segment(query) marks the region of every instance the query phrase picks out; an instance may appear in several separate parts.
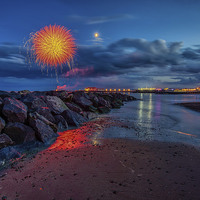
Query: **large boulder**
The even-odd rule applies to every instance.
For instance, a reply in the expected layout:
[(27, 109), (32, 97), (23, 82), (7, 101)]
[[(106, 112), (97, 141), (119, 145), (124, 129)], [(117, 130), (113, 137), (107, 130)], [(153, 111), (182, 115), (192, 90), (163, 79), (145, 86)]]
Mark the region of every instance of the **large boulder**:
[(67, 130), (68, 129), (68, 125), (66, 120), (64, 119), (62, 115), (55, 115), (55, 120), (59, 131), (60, 130)]
[(51, 127), (42, 121), (43, 120), (38, 119), (36, 115), (34, 115), (29, 117), (29, 125), (34, 129), (36, 133), (36, 137), (41, 141), (44, 143), (48, 142), (50, 140), (54, 137), (57, 136)]
[(10, 122), (20, 122), (24, 123), (27, 118), (27, 106), (22, 102), (14, 98), (12, 98), (6, 97), (4, 100), (4, 105), (2, 111), (3, 115), (6, 116), (7, 120)]
[(69, 95), (65, 98), (65, 102), (72, 102), (73, 98), (73, 94), (67, 94)]
[(12, 97), (18, 99), (20, 99), (21, 95), (13, 91), (12, 92), (0, 91), (0, 97), (3, 99), (7, 97)]
[(118, 99), (115, 99), (115, 100), (111, 102), (112, 109), (113, 108), (120, 108), (123, 104), (122, 100)]
[(92, 104), (96, 107), (98, 107), (99, 103), (99, 99), (98, 98), (96, 93), (96, 95), (92, 93), (89, 94), (90, 100), (94, 103)]
[(104, 106), (98, 108), (100, 114), (101, 112), (102, 114), (110, 112), (110, 108), (106, 107), (102, 107)]
[(0, 149), (5, 147), (8, 146), (12, 145), (13, 143), (12, 139), (7, 135), (5, 134), (0, 134)]
[(106, 107), (111, 108), (111, 106), (110, 101), (106, 100), (102, 97), (98, 97), (99, 101), (99, 106), (103, 106)]
[(5, 97), (12, 97), (12, 95), (8, 92), (4, 91), (0, 91), (0, 96), (3, 100)]
[(105, 94), (100, 94), (100, 96), (104, 98), (106, 101), (110, 102), (114, 99), (114, 95), (116, 94), (107, 94), (103, 93)]
[(90, 120), (97, 118), (98, 115), (96, 113), (90, 112), (85, 112), (86, 117)]
[(16, 144), (21, 144), (27, 142), (33, 141), (36, 140), (35, 133), (35, 131), (30, 127), (21, 123), (17, 122), (13, 123), (9, 122), (6, 126), (4, 130), (4, 133), (8, 135), (15, 143)]
[(27, 94), (29, 95), (25, 95), (21, 100), (22, 100), (24, 104), (26, 104), (31, 112), (37, 111), (36, 112), (43, 116), (50, 121), (50, 122), (55, 123), (55, 120), (52, 114), (50, 109), (47, 105), (43, 99), (45, 99), (45, 97), (34, 96), (33, 94)]
[(55, 96), (46, 96), (46, 102), (48, 106), (54, 114), (60, 114), (65, 110), (69, 109), (68, 108), (63, 101), (59, 98)]
[(5, 125), (5, 120), (4, 122), (3, 118), (0, 117), (0, 134), (3, 129), (4, 129)]
[(73, 97), (73, 101), (82, 108), (86, 110), (88, 109), (88, 107), (93, 105), (92, 101), (91, 101), (85, 97), (80, 94), (82, 93), (76, 93), (78, 94), (75, 93)]
[(55, 123), (55, 119), (51, 112), (49, 108), (48, 108), (42, 107), (44, 108), (38, 109), (37, 108), (36, 112), (44, 117), (48, 120), (53, 123)]
[(43, 116), (36, 112), (32, 113), (29, 113), (29, 118), (34, 119), (39, 119), (40, 120), (52, 128), (55, 133), (57, 132), (57, 128), (56, 124), (53, 123), (47, 119)]
[(66, 103), (67, 107), (71, 110), (80, 114), (84, 111), (77, 105), (73, 103)]
[(19, 100), (21, 98), (21, 94), (17, 93), (19, 92), (11, 91), (10, 93), (11, 97)]
[(47, 105), (41, 97), (36, 96), (31, 93), (29, 94), (28, 94), (21, 98), (21, 101), (25, 104), (26, 104), (28, 108), (34, 110), (34, 111), (40, 109), (44, 108), (48, 108)]
[(73, 111), (69, 110), (65, 110), (61, 115), (62, 115), (69, 125), (76, 126), (78, 126), (87, 121), (88, 120), (81, 115)]
[(68, 97), (68, 93), (65, 91), (59, 91), (57, 95), (55, 95), (61, 99), (61, 100), (65, 102), (65, 101)]
[(98, 109), (92, 105), (88, 106), (89, 107), (85, 110), (92, 112), (98, 112)]

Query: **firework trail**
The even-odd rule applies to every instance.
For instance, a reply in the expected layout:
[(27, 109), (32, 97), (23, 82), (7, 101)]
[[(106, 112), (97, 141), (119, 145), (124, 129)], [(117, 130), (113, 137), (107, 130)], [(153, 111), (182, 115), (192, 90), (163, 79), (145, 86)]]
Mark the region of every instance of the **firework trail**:
[(25, 47), (27, 47), (27, 51), (29, 55), (29, 62), (33, 60), (40, 66), (41, 66), (41, 69), (47, 67), (47, 73), (48, 71), (48, 67), (53, 68), (54, 66), (57, 76), (57, 67), (60, 66), (62, 70), (63, 65), (67, 64), (71, 70), (71, 64), (73, 64), (73, 59), (76, 53), (76, 47), (75, 40), (68, 29), (63, 26), (57, 25), (50, 25), (44, 27), (35, 33), (30, 34), (30, 39), (25, 43)]

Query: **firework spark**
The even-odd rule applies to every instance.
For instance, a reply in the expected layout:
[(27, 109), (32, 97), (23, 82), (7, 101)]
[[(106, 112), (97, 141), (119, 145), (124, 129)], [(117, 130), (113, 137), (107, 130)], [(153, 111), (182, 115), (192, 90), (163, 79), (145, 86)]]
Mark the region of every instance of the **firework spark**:
[(50, 26), (46, 26), (32, 35), (32, 44), (31, 51), (35, 58), (36, 63), (43, 66), (55, 67), (60, 66), (67, 63), (70, 68), (70, 64), (73, 60), (73, 58), (76, 52), (76, 47), (74, 39), (71, 34), (70, 31), (63, 26), (55, 25), (48, 25)]

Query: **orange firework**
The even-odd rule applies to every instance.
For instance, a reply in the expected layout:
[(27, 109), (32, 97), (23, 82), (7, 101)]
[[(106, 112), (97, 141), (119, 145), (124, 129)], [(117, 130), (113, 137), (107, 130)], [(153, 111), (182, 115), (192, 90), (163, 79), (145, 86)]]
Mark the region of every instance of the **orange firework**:
[(74, 39), (70, 33), (70, 30), (67, 30), (64, 26), (54, 25), (53, 26), (49, 25), (36, 32), (32, 37), (32, 42), (33, 44), (31, 49), (33, 54), (35, 55), (36, 61), (38, 63), (41, 65), (46, 66), (53, 66), (57, 67), (58, 65), (62, 66), (64, 64), (68, 63), (69, 67), (72, 60), (73, 62), (73, 58), (76, 52), (76, 47)]

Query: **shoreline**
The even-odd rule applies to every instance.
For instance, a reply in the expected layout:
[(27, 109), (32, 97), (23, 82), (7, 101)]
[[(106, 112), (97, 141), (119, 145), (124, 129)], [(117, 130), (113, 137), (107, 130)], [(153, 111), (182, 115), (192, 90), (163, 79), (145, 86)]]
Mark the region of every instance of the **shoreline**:
[(10, 169), (3, 171), (8, 174), (1, 178), (1, 185), (0, 194), (10, 199), (31, 200), (38, 199), (71, 199), (75, 200), (92, 199), (117, 199), (121, 200), (126, 199), (183, 199), (199, 199), (200, 192), (198, 189), (200, 186), (200, 172), (199, 168), (200, 162), (200, 152), (193, 147), (183, 144), (160, 142), (154, 141), (149, 142), (126, 139), (101, 139), (103, 144), (95, 146), (87, 144), (80, 147), (67, 150), (56, 149), (56, 148), (45, 150), (37, 154), (33, 159), (21, 160), (14, 166)]

